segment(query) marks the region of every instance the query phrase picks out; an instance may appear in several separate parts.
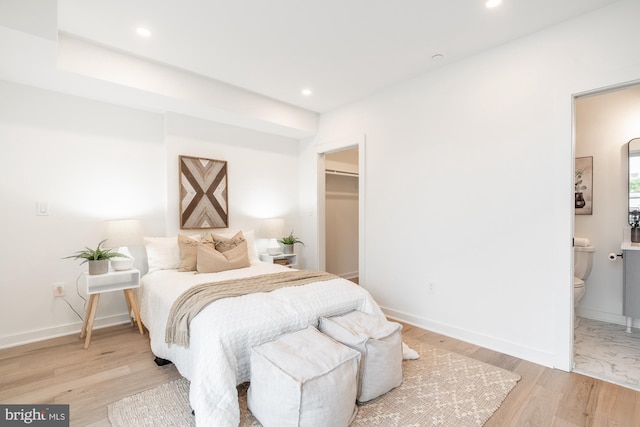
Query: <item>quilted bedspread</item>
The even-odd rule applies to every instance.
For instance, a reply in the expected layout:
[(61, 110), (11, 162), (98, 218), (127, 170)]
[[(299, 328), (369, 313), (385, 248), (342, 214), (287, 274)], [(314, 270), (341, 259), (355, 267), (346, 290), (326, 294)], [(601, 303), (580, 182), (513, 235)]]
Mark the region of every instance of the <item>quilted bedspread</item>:
[(185, 290), (200, 283), (228, 280), (280, 271), (286, 271), (286, 267), (268, 263), (254, 262), (251, 267), (212, 274), (198, 274), (173, 270), (156, 271), (143, 277), (139, 293), (141, 316), (150, 333), (151, 349), (156, 356), (172, 361), (183, 376), (190, 380), (190, 403), (195, 412), (197, 426), (237, 426), (239, 422), (239, 410), (236, 386), (250, 379), (250, 351), (253, 346), (276, 339), (280, 335), (302, 329), (309, 325), (317, 326), (319, 317), (339, 315), (355, 310), (384, 317), (380, 308), (365, 289), (345, 279), (336, 279), (294, 287), (280, 289), (266, 293), (257, 293), (219, 300), (210, 305), (192, 320), (190, 330), (191, 340), (189, 348), (164, 343), (168, 315), (174, 300)]

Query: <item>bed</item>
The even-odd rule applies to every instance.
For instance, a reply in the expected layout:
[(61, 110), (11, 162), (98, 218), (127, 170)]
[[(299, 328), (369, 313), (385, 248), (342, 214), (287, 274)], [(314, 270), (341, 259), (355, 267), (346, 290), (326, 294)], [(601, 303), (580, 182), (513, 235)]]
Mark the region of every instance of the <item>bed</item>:
[(200, 312), (190, 324), (190, 341), (188, 347), (165, 343), (167, 320), (174, 301), (186, 290), (199, 284), (247, 278), (272, 273), (290, 271), (287, 267), (260, 261), (253, 242), (249, 241), (250, 265), (246, 267), (213, 273), (180, 272), (176, 267), (176, 252), (171, 239), (167, 239), (162, 268), (157, 267), (158, 250), (147, 242), (149, 272), (143, 276), (138, 294), (142, 321), (149, 330), (152, 351), (156, 357), (172, 361), (181, 374), (190, 381), (190, 402), (195, 414), (197, 426), (237, 426), (239, 422), (239, 406), (236, 386), (250, 379), (249, 359), (251, 347), (274, 339), (283, 334), (302, 329), (309, 325), (317, 326), (319, 317), (339, 315), (355, 310), (384, 317), (380, 308), (365, 289), (345, 279), (337, 278), (291, 287), (286, 287), (265, 293), (253, 293), (242, 296), (215, 301)]

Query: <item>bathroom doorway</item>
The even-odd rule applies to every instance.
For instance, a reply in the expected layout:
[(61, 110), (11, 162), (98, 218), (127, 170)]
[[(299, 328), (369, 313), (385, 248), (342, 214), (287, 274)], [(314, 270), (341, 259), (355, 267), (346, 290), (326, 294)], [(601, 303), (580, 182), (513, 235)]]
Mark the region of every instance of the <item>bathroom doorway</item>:
[(574, 236), (588, 238), (596, 249), (591, 273), (585, 281), (585, 293), (575, 311), (579, 319), (574, 338), (574, 371), (634, 389), (640, 390), (640, 370), (635, 362), (629, 365), (628, 360), (634, 361), (640, 359), (640, 319), (634, 319), (633, 334), (626, 333), (626, 318), (622, 315), (623, 295), (623, 262), (621, 258), (609, 259), (609, 253), (619, 254), (628, 224), (628, 181), (627, 144), (629, 140), (640, 136), (640, 84), (636, 83), (590, 92), (574, 97), (574, 122), (575, 158), (592, 158), (593, 186), (592, 212), (587, 215), (575, 214), (574, 219)]

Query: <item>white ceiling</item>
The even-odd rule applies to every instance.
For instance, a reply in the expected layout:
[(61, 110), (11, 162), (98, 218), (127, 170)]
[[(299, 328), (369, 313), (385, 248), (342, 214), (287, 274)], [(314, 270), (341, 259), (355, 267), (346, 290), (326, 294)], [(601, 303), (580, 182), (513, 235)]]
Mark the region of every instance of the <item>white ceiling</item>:
[[(58, 27), (61, 31), (138, 56), (161, 62), (317, 112), (325, 112), (399, 82), (427, 72), (431, 69), (501, 44), (611, 3), (616, 0), (505, 0), (497, 9), (485, 9), (484, 0), (182, 0), (58, 0)], [(154, 34), (145, 40), (135, 33), (136, 26), (145, 26)], [(299, 92), (308, 86), (314, 93), (306, 98)], [(431, 60), (434, 54), (445, 55), (440, 61)]]

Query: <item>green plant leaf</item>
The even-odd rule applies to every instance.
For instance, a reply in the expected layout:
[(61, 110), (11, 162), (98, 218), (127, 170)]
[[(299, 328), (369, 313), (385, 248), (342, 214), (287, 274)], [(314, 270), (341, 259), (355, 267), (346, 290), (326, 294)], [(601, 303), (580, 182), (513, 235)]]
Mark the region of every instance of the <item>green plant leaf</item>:
[(301, 243), (304, 247), (305, 245), (303, 242), (293, 235), (293, 229), (289, 235), (278, 240), (278, 242), (284, 245), (292, 245), (296, 243)]
[(78, 251), (71, 255), (63, 258), (64, 259), (82, 259), (81, 265), (85, 263), (92, 260), (107, 260), (118, 257), (126, 257), (126, 255), (120, 253), (111, 248), (106, 249), (101, 247), (106, 240), (106, 239), (99, 243), (95, 249), (90, 248), (85, 246), (85, 249)]

